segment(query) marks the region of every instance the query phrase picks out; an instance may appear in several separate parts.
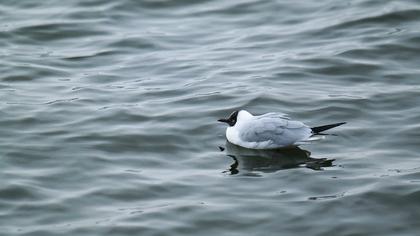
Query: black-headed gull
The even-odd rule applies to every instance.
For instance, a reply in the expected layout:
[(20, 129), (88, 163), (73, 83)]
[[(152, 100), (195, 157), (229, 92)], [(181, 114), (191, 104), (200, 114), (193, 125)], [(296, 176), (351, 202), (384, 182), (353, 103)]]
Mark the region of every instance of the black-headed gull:
[(296, 146), (312, 140), (313, 136), (329, 129), (345, 124), (344, 122), (321, 126), (311, 128), (300, 121), (296, 121), (292, 120), (284, 114), (280, 113), (267, 113), (259, 116), (255, 116), (244, 110), (235, 111), (226, 119), (220, 119), (217, 121), (226, 123), (230, 126), (226, 130), (226, 137), (229, 142), (246, 148), (255, 149), (271, 149), (292, 146)]

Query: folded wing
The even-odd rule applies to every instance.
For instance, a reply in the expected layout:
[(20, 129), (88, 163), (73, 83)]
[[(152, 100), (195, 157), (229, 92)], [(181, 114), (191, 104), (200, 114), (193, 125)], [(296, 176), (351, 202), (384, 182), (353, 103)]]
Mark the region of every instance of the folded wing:
[(312, 134), (311, 129), (307, 126), (301, 122), (297, 121), (293, 121), (286, 117), (282, 114), (274, 113), (269, 113), (262, 116), (257, 116), (249, 122), (247, 122), (246, 127), (243, 127), (244, 132), (241, 133), (241, 139), (247, 142), (264, 142), (268, 141), (275, 146), (287, 146), (292, 145), (298, 142), (307, 140)]

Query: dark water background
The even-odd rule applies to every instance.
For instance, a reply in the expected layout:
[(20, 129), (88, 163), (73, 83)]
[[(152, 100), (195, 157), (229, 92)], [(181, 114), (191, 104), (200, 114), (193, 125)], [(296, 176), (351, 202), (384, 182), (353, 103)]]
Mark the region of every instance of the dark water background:
[[(420, 53), (420, 1), (332, 1), (278, 1), (260, 0), (216, 1), (171, 0), (68, 1), (2, 0), (0, 7), (0, 235), (324, 235), (418, 235), (420, 231)], [(246, 109), (256, 114), (274, 111), (283, 112), (312, 126), (344, 121), (349, 123), (334, 130), (335, 136), (329, 136), (319, 142), (281, 153), (251, 153), (225, 145), (224, 126), (215, 121), (237, 109)], [(330, 165), (308, 166), (307, 158), (335, 159)], [(228, 149), (220, 152), (218, 145)]]

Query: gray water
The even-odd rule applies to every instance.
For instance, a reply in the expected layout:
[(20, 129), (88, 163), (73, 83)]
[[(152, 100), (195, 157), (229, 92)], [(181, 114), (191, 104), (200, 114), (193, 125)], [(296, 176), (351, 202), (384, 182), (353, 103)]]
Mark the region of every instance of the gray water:
[[(0, 7), (0, 235), (317, 235), (418, 235), (420, 231), (420, 109), (420, 1), (336, 1), (330, 0), (308, 1), (261, 0), (215, 1), (169, 0), (70, 1), (2, 0)], [(260, 152), (243, 149), (227, 144), (224, 135), (226, 126), (216, 121), (237, 109), (246, 109), (254, 114), (282, 112), (311, 126), (346, 121), (346, 125), (334, 129), (324, 139), (295, 149)]]

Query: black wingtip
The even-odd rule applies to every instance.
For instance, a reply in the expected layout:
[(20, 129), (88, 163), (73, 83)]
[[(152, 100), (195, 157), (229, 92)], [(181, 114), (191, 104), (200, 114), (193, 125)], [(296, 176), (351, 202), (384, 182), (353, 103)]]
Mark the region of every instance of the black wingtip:
[(341, 122), (339, 123), (338, 123), (327, 125), (315, 127), (311, 128), (313, 133), (315, 134), (319, 134), (319, 133), (336, 127), (338, 126), (340, 126), (347, 123), (345, 122)]

